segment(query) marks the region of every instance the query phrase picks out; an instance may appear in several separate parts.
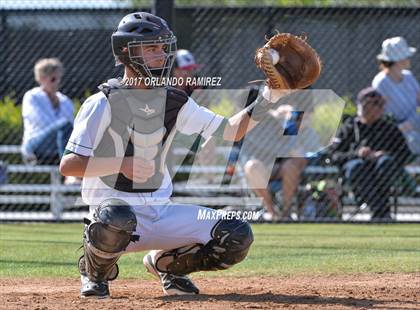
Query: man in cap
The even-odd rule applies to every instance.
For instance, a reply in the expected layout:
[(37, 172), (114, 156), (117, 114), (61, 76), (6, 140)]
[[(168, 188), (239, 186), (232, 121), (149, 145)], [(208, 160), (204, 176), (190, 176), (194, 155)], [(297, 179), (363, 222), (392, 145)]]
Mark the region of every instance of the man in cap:
[(372, 212), (372, 220), (391, 220), (389, 202), (390, 188), (400, 174), (411, 154), (400, 131), (394, 123), (383, 118), (385, 103), (383, 96), (371, 87), (362, 90), (357, 96), (358, 112), (356, 117), (348, 118), (339, 129), (337, 137), (333, 139), (332, 152), (332, 161), (339, 165), (345, 180), (351, 187), (359, 204), (367, 203)]
[(197, 64), (194, 57), (190, 51), (185, 49), (177, 50), (174, 64), (173, 75), (180, 83), (176, 85), (177, 88), (182, 90), (186, 92), (190, 96), (197, 87), (193, 86), (191, 82), (187, 83), (188, 79), (192, 79), (195, 75), (197, 70), (201, 65)]

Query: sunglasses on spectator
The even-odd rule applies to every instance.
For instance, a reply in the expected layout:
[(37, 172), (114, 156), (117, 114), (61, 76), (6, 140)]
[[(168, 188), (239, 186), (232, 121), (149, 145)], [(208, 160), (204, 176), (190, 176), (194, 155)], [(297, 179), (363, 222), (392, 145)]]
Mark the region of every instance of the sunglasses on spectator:
[(51, 77), (50, 80), (50, 82), (53, 83), (57, 82), (59, 79), (60, 78), (53, 76), (55, 77)]
[(371, 105), (376, 106), (381, 107), (385, 105), (385, 100), (381, 97), (373, 97), (365, 99), (365, 104), (373, 104)]

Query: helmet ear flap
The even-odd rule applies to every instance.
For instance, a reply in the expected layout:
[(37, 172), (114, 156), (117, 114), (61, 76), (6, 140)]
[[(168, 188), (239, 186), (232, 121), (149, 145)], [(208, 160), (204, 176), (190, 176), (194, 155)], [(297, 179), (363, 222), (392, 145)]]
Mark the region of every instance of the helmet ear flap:
[(124, 56), (114, 56), (115, 60), (115, 66), (124, 65), (129, 62), (129, 58), (128, 47), (122, 47), (120, 52), (124, 54)]

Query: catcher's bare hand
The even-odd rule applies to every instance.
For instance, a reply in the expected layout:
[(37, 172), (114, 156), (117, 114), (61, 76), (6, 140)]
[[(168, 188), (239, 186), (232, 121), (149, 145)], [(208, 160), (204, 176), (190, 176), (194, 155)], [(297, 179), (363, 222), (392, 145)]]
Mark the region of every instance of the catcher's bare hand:
[(138, 157), (125, 157), (123, 161), (121, 168), (121, 173), (129, 179), (136, 183), (143, 183), (147, 181), (151, 177), (155, 174), (155, 164), (154, 160), (146, 160), (142, 158)]

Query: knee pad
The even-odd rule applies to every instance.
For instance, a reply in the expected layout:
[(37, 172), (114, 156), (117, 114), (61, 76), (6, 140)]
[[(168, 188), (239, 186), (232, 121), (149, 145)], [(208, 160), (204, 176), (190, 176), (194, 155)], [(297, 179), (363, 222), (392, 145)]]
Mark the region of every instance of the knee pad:
[(103, 202), (95, 211), (91, 220), (85, 219), (84, 248), (84, 255), (79, 261), (79, 269), (81, 273), (85, 273), (93, 280), (110, 280), (115, 279), (118, 274), (118, 269), (116, 262), (131, 241), (137, 241), (140, 237), (133, 235), (137, 224), (136, 217), (130, 206), (123, 201), (116, 199), (110, 199)]
[(86, 239), (95, 249), (108, 253), (118, 253), (124, 251), (130, 242), (131, 241), (137, 241), (133, 233), (135, 231), (137, 223), (136, 217), (130, 206), (121, 200), (115, 199), (110, 199), (103, 202), (94, 212), (92, 220), (85, 222), (87, 224), (86, 231)]
[(248, 222), (234, 219), (235, 220), (222, 220), (217, 223), (212, 230), (211, 234), (213, 238), (209, 243), (208, 255), (214, 258), (216, 263), (220, 269), (226, 269), (233, 265), (242, 261), (246, 256), (253, 241), (253, 235), (252, 230)]
[(253, 234), (249, 223), (234, 219), (235, 220), (221, 220), (214, 226), (211, 232), (212, 239), (206, 245), (196, 244), (179, 248), (164, 253), (156, 260), (156, 268), (161, 272), (168, 272), (174, 274), (184, 275), (196, 271), (205, 271), (226, 269), (242, 261), (246, 256), (253, 241)]

